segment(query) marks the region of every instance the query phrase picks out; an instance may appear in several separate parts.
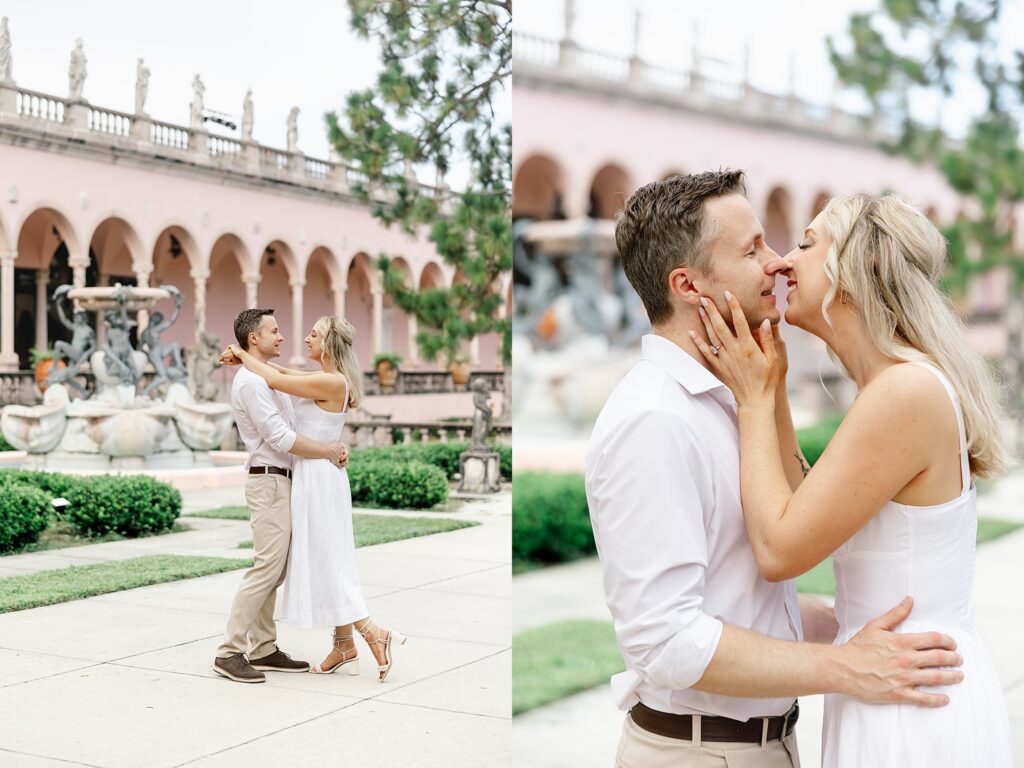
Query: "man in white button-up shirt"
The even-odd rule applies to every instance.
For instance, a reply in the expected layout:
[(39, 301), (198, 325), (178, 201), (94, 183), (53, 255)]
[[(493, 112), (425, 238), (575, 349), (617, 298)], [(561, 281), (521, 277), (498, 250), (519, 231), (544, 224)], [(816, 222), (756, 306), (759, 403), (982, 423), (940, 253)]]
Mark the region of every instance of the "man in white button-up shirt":
[[(313, 458), (326, 458), (343, 466), (347, 461), (347, 449), (342, 442), (325, 444), (297, 434), (293, 427), (292, 405), (289, 396), (270, 389), (265, 380), (241, 366), (232, 382), (231, 403), (239, 433), (249, 453), (245, 491), (253, 532), (253, 566), (245, 572), (233, 603), (224, 638), (217, 652), (213, 667), (218, 674), (238, 682), (257, 683), (265, 681), (264, 671), (308, 672), (309, 663), (292, 659), (277, 648), (274, 615), (277, 588), (285, 578), (291, 534), (290, 500), (292, 455)], [(237, 342), (266, 363), (279, 355), (283, 340), (272, 310), (250, 309), (240, 313), (234, 322)]]
[[(780, 320), (773, 292), (776, 274), (787, 266), (764, 242), (764, 232), (745, 197), (742, 172), (728, 171), (673, 178), (645, 186), (629, 197), (615, 233), (625, 273), (645, 304), (655, 332), (642, 339), (642, 358), (613, 391), (597, 420), (590, 443), (585, 474), (588, 502), (609, 605), (626, 671), (611, 680), (617, 706), (628, 710), (616, 764), (622, 768), (700, 765), (798, 766), (793, 720), (795, 696), (836, 690), (871, 701), (896, 701), (922, 679), (899, 676), (926, 663), (916, 648), (936, 643), (935, 638), (887, 632), (910, 612), (907, 601), (873, 622), (846, 646), (832, 647), (837, 627), (829, 609), (818, 601), (797, 598), (794, 582), (769, 583), (760, 573), (748, 539), (741, 508), (736, 404), (731, 393), (705, 366), (689, 332), (705, 335), (699, 312), (701, 296), (722, 304), (726, 290), (737, 297), (751, 326)], [(783, 455), (790, 457), (787, 475), (795, 488), (806, 470), (781, 386), (777, 410)]]

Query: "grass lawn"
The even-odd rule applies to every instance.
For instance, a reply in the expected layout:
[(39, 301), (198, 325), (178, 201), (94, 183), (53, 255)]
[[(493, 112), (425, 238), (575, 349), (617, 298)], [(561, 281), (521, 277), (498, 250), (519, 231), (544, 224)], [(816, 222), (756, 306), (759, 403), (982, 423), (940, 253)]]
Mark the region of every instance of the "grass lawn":
[[(624, 668), (615, 643), (611, 622), (594, 620), (574, 620), (555, 623), (521, 632), (513, 638), (513, 715), (606, 683), (610, 677)], [(797, 579), (798, 591), (833, 596), (835, 592), (831, 557)], [(979, 522), (977, 541), (981, 544), (1021, 528), (1021, 524), (999, 520), (982, 518)]]
[[(827, 559), (797, 579), (797, 589), (801, 592), (835, 596), (835, 584), (831, 557)], [(978, 518), (977, 544), (981, 544), (1000, 537), (1022, 527), (1021, 523), (1017, 523), (989, 518)]]
[[(353, 514), (353, 522), (356, 547), (368, 546), (449, 531), (479, 525), (477, 521), (451, 519), (447, 518), (394, 516), (390, 515)], [(247, 507), (237, 506), (228, 506), (195, 513), (190, 516), (220, 519), (249, 520), (249, 511)], [(252, 548), (252, 540), (241, 542), (238, 548)]]
[(149, 555), (126, 560), (50, 570), (0, 579), (0, 613), (16, 611), (145, 586), (220, 573), (250, 566), (252, 560), (211, 557), (164, 555)]
[[(38, 541), (15, 551), (3, 553), (0, 557), (12, 555), (60, 549), (99, 543), (125, 540), (129, 538), (115, 532), (111, 532), (100, 536), (90, 537), (80, 534), (73, 525), (65, 521), (52, 521), (45, 530), (41, 533)], [(138, 538), (190, 531), (190, 527), (177, 521), (169, 530), (152, 533), (144, 534)]]
[(513, 637), (513, 716), (606, 682), (610, 676), (624, 669), (610, 622), (595, 620), (569, 620), (526, 630)]

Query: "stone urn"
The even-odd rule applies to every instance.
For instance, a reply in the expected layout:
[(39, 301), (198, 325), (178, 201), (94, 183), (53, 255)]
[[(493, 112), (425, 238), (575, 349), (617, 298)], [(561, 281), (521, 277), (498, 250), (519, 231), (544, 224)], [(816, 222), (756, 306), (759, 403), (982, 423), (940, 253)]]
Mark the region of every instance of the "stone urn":
[(458, 387), (464, 387), (468, 383), (470, 372), (469, 364), (464, 360), (453, 360), (449, 365), (448, 369), (451, 373), (453, 378), (453, 383)]
[(398, 355), (382, 354), (374, 357), (374, 367), (378, 377), (378, 382), (382, 390), (386, 392), (392, 391), (396, 386), (399, 373), (398, 364), (402, 361)]

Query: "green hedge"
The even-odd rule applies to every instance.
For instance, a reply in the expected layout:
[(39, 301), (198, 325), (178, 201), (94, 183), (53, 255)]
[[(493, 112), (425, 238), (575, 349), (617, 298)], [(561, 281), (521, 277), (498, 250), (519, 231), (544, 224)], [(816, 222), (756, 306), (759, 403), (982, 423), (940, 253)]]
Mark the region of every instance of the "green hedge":
[(147, 476), (96, 476), (83, 478), (68, 491), (67, 519), (83, 534), (94, 536), (112, 532), (131, 537), (170, 529), (181, 512), (182, 501), (180, 493), (173, 487)]
[(0, 433), (0, 452), (7, 451), (17, 450), (7, 442), (2, 433)]
[[(459, 457), (470, 446), (466, 442), (430, 443), (414, 443), (356, 449), (351, 452), (350, 465), (361, 462), (372, 461), (400, 462), (419, 461), (433, 465), (443, 470), (449, 480), (460, 470)], [(501, 475), (506, 480), (511, 478), (511, 446), (500, 444), (491, 446), (501, 456)]]
[(814, 465), (834, 435), (843, 418), (843, 414), (835, 414), (824, 418), (812, 426), (797, 430), (797, 438), (805, 457), (810, 465)]
[(549, 564), (570, 561), (596, 553), (585, 493), (583, 477), (578, 474), (517, 473), (513, 479), (513, 560)]
[(21, 470), (0, 470), (0, 483), (34, 487), (45, 495), (48, 508), (50, 499), (64, 497), (69, 503), (65, 511), (66, 518), (84, 536), (97, 536), (112, 532), (131, 537), (170, 529), (181, 512), (182, 502), (180, 493), (170, 485), (146, 476), (112, 476), (108, 475), (79, 477), (55, 473)]
[(8, 552), (36, 542), (48, 523), (51, 510), (50, 496), (38, 488), (14, 482), (7, 478), (0, 477), (0, 552)]
[(444, 471), (433, 465), (420, 461), (399, 462), (370, 459), (357, 460), (353, 457), (347, 468), (353, 503), (365, 507), (405, 509), (426, 509), (448, 500), (448, 481)]

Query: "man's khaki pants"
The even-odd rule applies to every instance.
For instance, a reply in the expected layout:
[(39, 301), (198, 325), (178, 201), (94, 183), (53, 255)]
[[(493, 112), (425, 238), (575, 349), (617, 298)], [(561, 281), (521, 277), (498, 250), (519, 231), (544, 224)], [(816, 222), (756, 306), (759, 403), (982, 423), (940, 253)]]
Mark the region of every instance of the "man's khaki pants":
[(760, 743), (704, 742), (698, 745), (690, 741), (671, 738), (651, 733), (637, 726), (627, 713), (615, 762), (616, 768), (722, 768), (799, 768), (795, 729), (783, 740), (768, 741), (763, 750)]
[(276, 648), (276, 627), (274, 621), (276, 591), (285, 578), (291, 534), (290, 504), (291, 480), (280, 474), (247, 475), (245, 487), (246, 501), (250, 509), (253, 538), (253, 566), (246, 571), (232, 605), (224, 640), (215, 655), (222, 658), (239, 653), (246, 653), (252, 659), (261, 658), (274, 652)]

